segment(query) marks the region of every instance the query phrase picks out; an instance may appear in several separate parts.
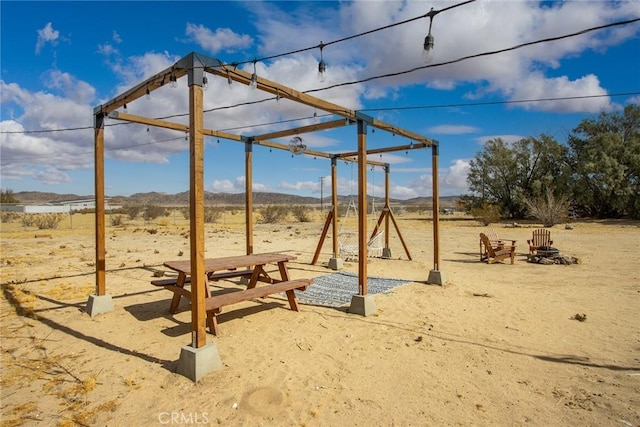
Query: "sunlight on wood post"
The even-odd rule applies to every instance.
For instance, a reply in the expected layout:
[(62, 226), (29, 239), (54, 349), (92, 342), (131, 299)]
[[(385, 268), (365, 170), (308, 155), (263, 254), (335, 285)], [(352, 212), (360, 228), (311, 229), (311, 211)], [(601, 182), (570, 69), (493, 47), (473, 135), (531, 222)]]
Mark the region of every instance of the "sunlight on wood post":
[(427, 283), (430, 284), (444, 285), (445, 281), (444, 274), (439, 268), (440, 257), (439, 248), (439, 191), (438, 187), (439, 183), (438, 176), (438, 161), (439, 149), (438, 144), (435, 140), (432, 146), (432, 187), (433, 193), (432, 197), (433, 201), (433, 227), (434, 267), (429, 273)]
[(95, 224), (96, 246), (96, 295), (101, 296), (105, 295), (106, 291), (106, 271), (105, 224), (105, 205), (104, 178), (104, 114), (95, 114), (94, 119), (95, 159)]
[(367, 263), (368, 251), (367, 218), (367, 195), (366, 191), (367, 183), (367, 163), (366, 140), (366, 129), (367, 125), (362, 119), (358, 119), (357, 123), (358, 141), (358, 219), (359, 267), (359, 295), (367, 295)]
[[(190, 142), (190, 228), (191, 280), (192, 348), (199, 348), (206, 345), (205, 310), (206, 283), (205, 268), (204, 221), (204, 164), (203, 123), (203, 90), (201, 86), (193, 83), (194, 78), (190, 78), (189, 92)], [(198, 70), (192, 70), (196, 75)], [(202, 75), (198, 81), (202, 81)]]
[(253, 238), (253, 203), (252, 180), (252, 156), (253, 140), (250, 138), (245, 141), (245, 217), (246, 239), (246, 254), (249, 255), (253, 254), (254, 245)]
[[(390, 209), (390, 168), (389, 164), (385, 164), (384, 168), (385, 174), (385, 203), (384, 207)], [(385, 239), (384, 248), (389, 248), (390, 240), (389, 215), (385, 215), (384, 226), (385, 236), (384, 234)]]
[(338, 227), (338, 200), (337, 177), (337, 158), (332, 156), (331, 161), (331, 183), (332, 205), (332, 209), (333, 213), (332, 218), (332, 235), (333, 257), (337, 259), (339, 256)]

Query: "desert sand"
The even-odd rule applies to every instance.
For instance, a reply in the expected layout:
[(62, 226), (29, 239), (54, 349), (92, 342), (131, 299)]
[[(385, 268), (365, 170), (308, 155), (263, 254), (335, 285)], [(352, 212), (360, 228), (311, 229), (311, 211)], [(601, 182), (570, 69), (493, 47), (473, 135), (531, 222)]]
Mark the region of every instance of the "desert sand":
[[(279, 295), (232, 306), (219, 317), (221, 336), (206, 335), (217, 346), (224, 368), (195, 383), (175, 372), (181, 347), (191, 342), (189, 302), (183, 301), (176, 316), (168, 313), (171, 292), (150, 285), (154, 270), (163, 270), (162, 261), (189, 257), (188, 224), (170, 218), (151, 224), (129, 222), (119, 227), (107, 226), (107, 291), (113, 298), (115, 311), (92, 317), (84, 312), (88, 296), (94, 291), (94, 235), (91, 215), (78, 215), (55, 230), (39, 230), (16, 223), (2, 224), (1, 259), (2, 426), (99, 425), (359, 426), (506, 425), (547, 426), (640, 426), (640, 222), (623, 221), (580, 221), (551, 227), (555, 248), (581, 261), (575, 265), (543, 265), (527, 263), (527, 240), (538, 224), (492, 224), (500, 237), (517, 240), (516, 263), (479, 263), (478, 236), (484, 227), (472, 220), (451, 215), (441, 223), (441, 269), (445, 278), (444, 287), (425, 284), (433, 263), (432, 222), (427, 218), (405, 212), (397, 218), (413, 260), (408, 260), (394, 229), (390, 230), (392, 259), (368, 258), (368, 275), (405, 280), (409, 283), (375, 296), (376, 314), (366, 317), (348, 313), (348, 306), (337, 308), (303, 304), (300, 312), (290, 311), (285, 297)], [(283, 251), (298, 257), (289, 267), (291, 278), (311, 278), (335, 273), (326, 266), (331, 254), (330, 238), (325, 242), (318, 264), (310, 265), (322, 227), (321, 217), (309, 223), (256, 224), (255, 252)], [(207, 257), (244, 254), (244, 231), (237, 213), (205, 227)], [(358, 264), (346, 261), (343, 271), (357, 272)], [(236, 281), (225, 281), (215, 286), (243, 286)]]

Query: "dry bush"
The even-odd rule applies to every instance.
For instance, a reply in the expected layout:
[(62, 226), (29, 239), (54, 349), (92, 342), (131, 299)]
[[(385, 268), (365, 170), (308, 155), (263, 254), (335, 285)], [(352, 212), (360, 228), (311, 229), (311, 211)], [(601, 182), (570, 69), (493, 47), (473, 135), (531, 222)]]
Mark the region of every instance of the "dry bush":
[(500, 209), (498, 205), (493, 204), (483, 203), (482, 205), (476, 208), (471, 209), (470, 213), (474, 219), (480, 222), (483, 226), (487, 226), (500, 220)]
[(296, 205), (291, 207), (291, 212), (294, 217), (300, 222), (311, 222), (311, 210), (312, 209), (307, 206), (301, 205)]
[(30, 225), (34, 225), (38, 227), (38, 229), (53, 229), (57, 228), (59, 223), (65, 218), (65, 214), (57, 213), (48, 213), (50, 214), (45, 214), (25, 215), (25, 217), (30, 217)]
[(223, 209), (218, 207), (213, 207), (209, 206), (211, 207), (206, 207), (204, 213), (204, 222), (207, 223), (214, 223), (218, 221), (221, 217), (223, 213)]
[(261, 217), (261, 222), (264, 223), (271, 224), (281, 222), (285, 220), (288, 215), (288, 208), (284, 206), (273, 205), (269, 205), (259, 210), (259, 213)]
[(544, 227), (551, 227), (567, 218), (570, 206), (570, 202), (567, 196), (555, 196), (551, 189), (547, 189), (546, 195), (531, 199), (525, 199), (524, 202), (532, 216), (542, 222)]
[(9, 223), (15, 221), (19, 219), (21, 215), (19, 213), (15, 212), (1, 212), (0, 215), (0, 222), (5, 223)]
[(117, 214), (119, 215), (112, 215), (110, 216), (110, 220), (111, 226), (120, 226), (124, 224), (124, 217), (125, 216)]

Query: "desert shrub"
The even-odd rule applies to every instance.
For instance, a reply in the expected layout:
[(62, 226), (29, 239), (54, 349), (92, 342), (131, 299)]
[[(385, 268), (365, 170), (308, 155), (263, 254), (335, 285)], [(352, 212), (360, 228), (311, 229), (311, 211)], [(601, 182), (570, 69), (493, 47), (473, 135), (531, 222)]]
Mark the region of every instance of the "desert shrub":
[(140, 213), (142, 211), (142, 207), (141, 206), (133, 205), (129, 205), (131, 206), (126, 206), (122, 208), (124, 210), (131, 220), (135, 219)]
[(215, 223), (221, 217), (223, 213), (223, 209), (216, 207), (208, 206), (210, 207), (205, 207), (204, 216), (204, 222), (207, 223)]
[(3, 223), (7, 223), (12, 222), (20, 218), (21, 214), (20, 214), (16, 212), (1, 212), (0, 215), (0, 221)]
[(545, 195), (530, 199), (524, 199), (525, 204), (532, 216), (542, 222), (544, 227), (550, 227), (567, 218), (570, 206), (569, 198), (565, 196), (556, 197), (552, 190), (548, 189)]
[(296, 219), (300, 222), (310, 222), (311, 220), (311, 210), (308, 206), (300, 205), (296, 205), (291, 207), (291, 212)]
[(161, 206), (155, 205), (147, 205), (144, 211), (143, 216), (144, 220), (149, 221), (153, 220), (161, 216), (165, 216), (167, 211), (167, 209)]
[(288, 209), (284, 206), (272, 205), (268, 205), (258, 211), (261, 217), (261, 222), (270, 224), (280, 222), (285, 220), (288, 214)]
[(65, 214), (55, 213), (57, 214), (52, 213), (48, 214), (38, 214), (33, 216), (33, 224), (39, 228), (37, 229), (53, 229), (57, 228), (58, 224), (65, 218)]
[(492, 204), (485, 203), (475, 208), (470, 209), (470, 213), (474, 218), (475, 220), (479, 221), (482, 225), (487, 226), (500, 220), (500, 210), (499, 206)]
[(180, 211), (185, 219), (190, 219), (190, 208), (188, 207), (183, 207), (185, 208), (181, 208)]
[(124, 216), (120, 214), (116, 214), (118, 215), (112, 215), (110, 216), (110, 220), (111, 226), (120, 226), (124, 224)]

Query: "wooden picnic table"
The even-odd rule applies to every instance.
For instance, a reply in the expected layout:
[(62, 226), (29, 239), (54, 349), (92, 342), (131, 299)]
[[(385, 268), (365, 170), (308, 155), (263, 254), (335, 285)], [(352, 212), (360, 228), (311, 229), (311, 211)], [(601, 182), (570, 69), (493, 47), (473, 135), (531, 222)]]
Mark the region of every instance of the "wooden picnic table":
[[(313, 282), (309, 279), (290, 280), (287, 268), (287, 262), (296, 259), (295, 256), (277, 253), (255, 254), (206, 259), (204, 271), (208, 280), (216, 280), (235, 277), (250, 277), (247, 289), (228, 292), (212, 296), (207, 283), (206, 289), (205, 308), (207, 315), (207, 323), (212, 334), (218, 335), (217, 316), (225, 306), (282, 292), (286, 293), (289, 304), (292, 310), (299, 311), (297, 300), (294, 290), (304, 291)], [(184, 287), (191, 281), (191, 260), (178, 260), (162, 263), (166, 267), (178, 272), (177, 278), (151, 281), (155, 286), (161, 286), (174, 293), (170, 307), (171, 314), (176, 314), (181, 296), (191, 300), (191, 292)], [(266, 264), (278, 264), (279, 278), (271, 277), (265, 269)], [(256, 286), (258, 282), (267, 282), (265, 286)]]
[[(221, 279), (239, 277), (249, 277), (248, 289), (255, 288), (258, 282), (275, 283), (290, 280), (286, 263), (297, 258), (295, 256), (281, 253), (263, 253), (205, 259), (205, 267), (204, 271), (208, 280), (216, 281)], [(169, 309), (172, 314), (176, 313), (182, 296), (191, 299), (191, 292), (185, 289), (185, 285), (190, 282), (191, 270), (191, 260), (182, 260), (166, 261), (162, 265), (179, 273), (176, 279), (155, 280), (150, 283), (160, 286), (175, 293)], [(266, 264), (277, 264), (281, 278), (272, 278), (265, 269)], [(206, 285), (206, 298), (211, 296), (209, 289)]]

